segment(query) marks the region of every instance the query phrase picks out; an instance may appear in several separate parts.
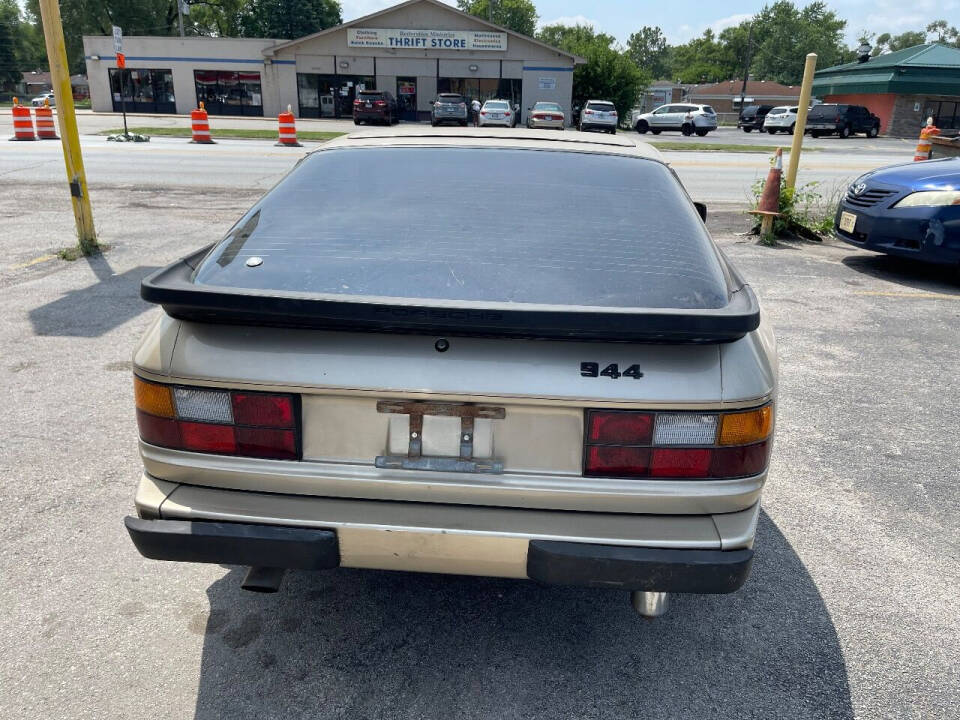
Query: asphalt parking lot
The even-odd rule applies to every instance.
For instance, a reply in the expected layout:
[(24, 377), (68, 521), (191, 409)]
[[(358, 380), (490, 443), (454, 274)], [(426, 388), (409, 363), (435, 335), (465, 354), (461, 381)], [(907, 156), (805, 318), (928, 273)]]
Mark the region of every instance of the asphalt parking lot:
[(102, 257), (68, 263), (50, 255), (73, 240), (73, 219), (59, 185), (0, 167), (0, 258), (0, 372), (6, 394), (0, 446), (0, 600), (3, 610), (0, 626), (0, 716), (14, 718), (293, 718), (953, 718), (960, 700), (956, 591), (960, 584), (960, 495), (958, 475), (960, 280), (945, 270), (880, 257), (839, 244), (791, 243), (768, 249), (739, 234), (749, 223), (737, 209), (713, 213), (709, 221), (721, 246), (756, 288), (777, 330), (781, 367), (777, 442), (759, 530), (754, 571), (745, 588), (732, 596), (680, 596), (665, 618), (647, 623), (633, 613), (625, 593), (542, 587), (518, 581), (344, 570), (290, 574), (278, 596), (244, 594), (238, 568), (150, 563), (136, 554), (122, 526), (140, 470), (130, 381), (130, 353), (156, 310), (138, 299), (138, 283), (149, 272), (219, 237), (262, 190), (219, 182), (216, 166), (198, 186), (146, 179), (134, 189), (104, 184), (96, 190), (94, 212), (101, 239), (114, 247)]

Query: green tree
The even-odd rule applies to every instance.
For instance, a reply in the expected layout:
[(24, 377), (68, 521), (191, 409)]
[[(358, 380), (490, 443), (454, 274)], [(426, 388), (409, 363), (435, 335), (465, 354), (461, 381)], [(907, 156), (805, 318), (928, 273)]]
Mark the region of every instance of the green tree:
[(765, 6), (753, 19), (755, 48), (751, 71), (758, 77), (791, 85), (799, 84), (802, 79), (806, 54), (813, 52), (818, 55), (817, 65), (822, 68), (836, 65), (843, 61), (846, 49), (842, 39), (847, 22), (840, 18), (819, 0), (799, 9), (788, 0), (780, 0), (772, 5)]
[(305, 36), (342, 23), (341, 5), (335, 0), (252, 0), (240, 21), (244, 37), (257, 37), (293, 39)]
[(185, 23), (189, 18), (189, 24), (194, 32), (199, 35), (207, 35), (221, 37), (242, 37), (244, 33), (243, 22), (249, 8), (249, 0), (191, 0), (189, 16), (185, 19)]
[(582, 25), (571, 26), (551, 25), (541, 29), (536, 37), (541, 41), (587, 59), (586, 65), (575, 66), (573, 81), (573, 102), (581, 106), (589, 99), (600, 99), (612, 101), (621, 117), (626, 117), (650, 82), (651, 75), (637, 66), (629, 57), (616, 46), (615, 37), (602, 33), (596, 33), (591, 27)]
[(742, 64), (732, 51), (708, 28), (701, 37), (692, 39), (687, 43), (673, 48), (672, 57), (673, 66), (671, 76), (683, 83), (711, 83), (726, 80), (737, 75)]
[(634, 32), (629, 38), (627, 44), (627, 54), (634, 63), (643, 70), (647, 71), (653, 78), (660, 79), (668, 76), (670, 72), (670, 49), (660, 27), (643, 26), (638, 32)]
[(16, 0), (0, 0), (0, 87), (9, 86), (19, 82), (21, 72), (46, 69), (46, 58), (45, 47), (42, 31), (28, 13), (21, 12)]
[(907, 31), (898, 35), (892, 35), (889, 33), (883, 33), (877, 36), (871, 54), (875, 56), (887, 52), (891, 52), (926, 43), (926, 33), (922, 31)]
[(933, 42), (944, 43), (956, 43), (960, 34), (957, 28), (952, 26), (945, 20), (940, 19), (930, 23), (926, 27), (926, 34), (934, 36)]
[(538, 15), (534, 3), (529, 0), (457, 0), (458, 9), (514, 31), (532, 37), (536, 30)]

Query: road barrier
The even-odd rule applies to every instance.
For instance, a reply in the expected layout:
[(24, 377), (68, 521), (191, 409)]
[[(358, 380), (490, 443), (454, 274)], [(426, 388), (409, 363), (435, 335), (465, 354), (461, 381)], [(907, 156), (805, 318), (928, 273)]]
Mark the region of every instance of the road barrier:
[(208, 144), (214, 144), (211, 135), (208, 118), (208, 114), (204, 106), (204, 102), (199, 102), (199, 108), (191, 111), (192, 138), (191, 143)]
[(930, 160), (932, 147), (932, 138), (940, 134), (940, 129), (935, 126), (932, 117), (928, 117), (926, 126), (921, 131), (917, 146), (915, 151), (914, 162)]
[(52, 109), (49, 105), (49, 101), (45, 99), (43, 106), (35, 109), (37, 137), (42, 140), (58, 140), (60, 139), (56, 132), (53, 117), (53, 113)]
[(14, 137), (10, 140), (23, 141), (34, 141), (36, 140), (30, 107), (19, 104), (18, 99), (14, 96), (12, 110), (14, 130)]
[(295, 124), (295, 119), (289, 104), (286, 112), (281, 112), (278, 116), (278, 141), (275, 146), (299, 147), (303, 147), (297, 140)]
[(782, 148), (777, 148), (774, 157), (774, 161), (766, 179), (763, 190), (756, 209), (749, 213), (761, 216), (761, 238), (768, 237), (772, 232), (774, 219), (780, 215), (779, 208), (779, 203), (782, 175)]

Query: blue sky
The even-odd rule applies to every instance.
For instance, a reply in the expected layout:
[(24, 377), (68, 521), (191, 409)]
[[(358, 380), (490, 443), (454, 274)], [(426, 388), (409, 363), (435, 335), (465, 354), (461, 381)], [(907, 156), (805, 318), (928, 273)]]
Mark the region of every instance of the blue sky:
[[(534, 0), (543, 24), (558, 21), (570, 23), (587, 22), (623, 41), (635, 30), (645, 25), (660, 26), (671, 43), (682, 43), (700, 34), (709, 26), (717, 30), (737, 24), (767, 4), (763, 1), (725, 0), (672, 0), (668, 2), (654, 2), (639, 0)], [(847, 39), (854, 46), (856, 37), (865, 29), (878, 34), (884, 32), (896, 33), (923, 29), (932, 19), (943, 18), (955, 25), (960, 25), (960, 0), (829, 0), (828, 5), (847, 22)], [(395, 4), (400, 0), (340, 0), (346, 21)], [(797, 0), (796, 5), (806, 5), (805, 0)], [(456, 0), (444, 0), (455, 6)]]

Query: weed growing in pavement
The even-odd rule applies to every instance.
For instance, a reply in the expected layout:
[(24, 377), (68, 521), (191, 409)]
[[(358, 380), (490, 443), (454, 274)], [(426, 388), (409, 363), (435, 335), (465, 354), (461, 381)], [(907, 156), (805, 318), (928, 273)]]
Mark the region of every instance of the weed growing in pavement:
[[(779, 208), (780, 216), (774, 219), (772, 237), (760, 239), (765, 244), (772, 245), (776, 243), (776, 238), (798, 237), (819, 242), (833, 229), (834, 215), (842, 192), (842, 188), (834, 188), (832, 192), (824, 193), (820, 190), (822, 183), (812, 182), (795, 188), (781, 187), (779, 199)], [(751, 190), (754, 208), (762, 195), (765, 180), (761, 179), (753, 183)], [(760, 235), (760, 222), (757, 218), (755, 224), (751, 230), (752, 234)]]

